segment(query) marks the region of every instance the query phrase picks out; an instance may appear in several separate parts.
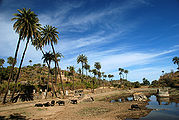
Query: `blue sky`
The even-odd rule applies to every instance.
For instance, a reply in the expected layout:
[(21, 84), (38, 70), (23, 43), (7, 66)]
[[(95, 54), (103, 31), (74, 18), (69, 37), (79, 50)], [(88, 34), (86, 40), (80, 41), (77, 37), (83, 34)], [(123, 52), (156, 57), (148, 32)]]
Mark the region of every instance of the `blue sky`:
[[(177, 67), (177, 66), (172, 63), (172, 58), (179, 55), (179, 13), (178, 15), (179, 7), (179, 0), (42, 0), (0, 0), (0, 58), (6, 59), (10, 56), (14, 56), (14, 51), (16, 47), (18, 36), (13, 30), (12, 28), (14, 21), (10, 21), (17, 9), (25, 8), (29, 8), (37, 14), (42, 25), (51, 25), (57, 27), (60, 34), (60, 38), (58, 43), (55, 47), (56, 51), (60, 52), (65, 56), (61, 61), (60, 66), (65, 70), (67, 66), (74, 65), (77, 70), (81, 65), (76, 63), (76, 59), (79, 54), (84, 54), (88, 57), (88, 61), (92, 68), (94, 68), (94, 62), (100, 62), (102, 66), (102, 70), (107, 74), (113, 74), (115, 79), (119, 79), (118, 70), (119, 67), (129, 70), (128, 79), (131, 81), (142, 81), (143, 76), (144, 77), (151, 81), (159, 78), (162, 73), (161, 71), (170, 72), (172, 68), (175, 72)], [(29, 60), (32, 59), (33, 63), (42, 63), (42, 55), (40, 51), (36, 51), (33, 46), (29, 45), (23, 65), (29, 65)], [(20, 51), (23, 51), (25, 42), (22, 42)], [(49, 52), (50, 47), (46, 46), (44, 50)], [(17, 59), (20, 60), (22, 52), (20, 52)]]

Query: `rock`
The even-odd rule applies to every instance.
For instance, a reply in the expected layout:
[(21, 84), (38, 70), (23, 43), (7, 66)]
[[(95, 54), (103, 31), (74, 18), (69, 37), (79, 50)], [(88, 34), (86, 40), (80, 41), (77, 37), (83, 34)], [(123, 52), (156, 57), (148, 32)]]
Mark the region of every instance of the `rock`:
[(88, 95), (89, 96), (84, 96), (84, 99), (83, 97), (82, 102), (93, 102), (94, 100), (94, 98)]
[(157, 95), (160, 97), (169, 97), (168, 89), (166, 88), (162, 89), (157, 89)]
[(134, 93), (133, 96), (135, 101), (147, 101), (148, 98), (143, 94), (141, 93)]

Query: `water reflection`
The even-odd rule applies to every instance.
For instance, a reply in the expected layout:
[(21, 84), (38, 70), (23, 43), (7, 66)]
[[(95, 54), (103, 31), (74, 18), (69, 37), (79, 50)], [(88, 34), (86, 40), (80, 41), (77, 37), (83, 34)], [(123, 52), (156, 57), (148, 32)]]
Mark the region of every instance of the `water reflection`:
[[(150, 104), (146, 106), (148, 107), (146, 108), (156, 109), (152, 111), (149, 114), (144, 117), (139, 118), (139, 120), (151, 120), (149, 119), (156, 120), (160, 120), (158, 119), (167, 120), (179, 120), (179, 106), (178, 108), (179, 99), (175, 98), (171, 98), (167, 97), (163, 98), (164, 97), (157, 97), (155, 95), (149, 96), (150, 101), (148, 103)], [(132, 119), (125, 119), (128, 120), (134, 120)]]
[(178, 105), (178, 104), (177, 100), (171, 99), (173, 98), (165, 97), (157, 97), (158, 106), (159, 105), (164, 105), (175, 104), (176, 108)]

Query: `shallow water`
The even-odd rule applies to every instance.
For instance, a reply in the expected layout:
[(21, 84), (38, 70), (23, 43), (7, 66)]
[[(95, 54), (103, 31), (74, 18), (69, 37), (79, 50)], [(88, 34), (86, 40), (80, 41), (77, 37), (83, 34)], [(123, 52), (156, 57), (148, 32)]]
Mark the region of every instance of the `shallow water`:
[[(147, 116), (139, 118), (139, 120), (179, 120), (179, 100), (177, 104), (177, 102), (173, 102), (170, 98), (161, 98), (157, 97), (154, 95), (153, 95), (148, 98), (151, 100), (147, 106), (146, 106), (147, 108), (156, 109), (158, 110), (154, 110), (150, 112)], [(128, 120), (135, 120), (133, 119), (125, 119)]]

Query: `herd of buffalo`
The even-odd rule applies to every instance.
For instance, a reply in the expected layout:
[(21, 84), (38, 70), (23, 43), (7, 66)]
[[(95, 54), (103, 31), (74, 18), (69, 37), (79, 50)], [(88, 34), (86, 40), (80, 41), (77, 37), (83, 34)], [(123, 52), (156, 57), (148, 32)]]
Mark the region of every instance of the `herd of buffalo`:
[[(65, 101), (61, 101), (61, 100), (55, 102), (55, 100), (50, 101), (52, 102), (41, 103), (35, 104), (35, 107), (44, 107), (42, 106), (47, 107), (56, 105), (55, 104), (55, 103), (59, 105), (59, 106), (64, 105), (65, 105)], [(71, 104), (77, 104), (77, 100), (71, 100)]]

